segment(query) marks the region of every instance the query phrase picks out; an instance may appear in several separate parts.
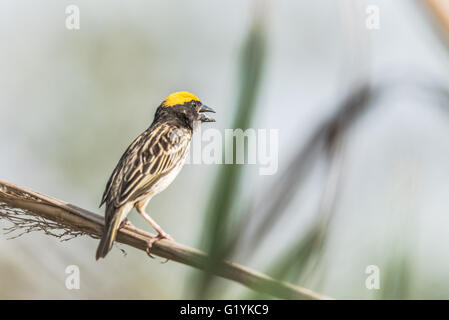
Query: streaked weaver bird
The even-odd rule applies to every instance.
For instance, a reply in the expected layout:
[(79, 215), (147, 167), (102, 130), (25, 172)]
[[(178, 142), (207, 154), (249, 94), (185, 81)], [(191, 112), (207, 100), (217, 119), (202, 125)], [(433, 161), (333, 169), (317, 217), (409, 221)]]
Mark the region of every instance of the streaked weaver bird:
[(205, 113), (215, 111), (200, 102), (196, 96), (188, 92), (177, 92), (168, 96), (160, 105), (156, 111), (153, 122), (150, 127), (137, 137), (126, 150), (118, 162), (107, 183), (100, 206), (106, 203), (104, 231), (96, 252), (96, 259), (104, 258), (111, 249), (119, 228), (128, 222), (127, 215), (135, 207), (138, 213), (154, 228), (158, 235), (150, 240), (148, 244), (148, 251), (153, 243), (163, 238), (172, 239), (145, 211), (148, 202), (157, 194), (161, 192), (172, 182), (183, 167), (192, 136), (196, 128), (203, 122), (214, 122), (215, 120), (209, 117)]

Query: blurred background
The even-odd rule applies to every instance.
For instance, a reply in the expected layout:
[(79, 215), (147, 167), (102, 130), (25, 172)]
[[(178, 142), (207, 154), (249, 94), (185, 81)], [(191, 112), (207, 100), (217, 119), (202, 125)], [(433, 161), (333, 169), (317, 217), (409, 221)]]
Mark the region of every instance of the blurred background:
[[(449, 1), (376, 0), (264, 1), (240, 1), (212, 2), (204, 0), (182, 1), (41, 1), (9, 0), (0, 2), (0, 151), (0, 178), (67, 201), (94, 212), (103, 213), (98, 207), (107, 179), (128, 144), (151, 124), (156, 107), (171, 92), (185, 90), (195, 93), (205, 103), (217, 109), (215, 128), (279, 129), (279, 171), (273, 176), (259, 176), (257, 165), (186, 165), (173, 184), (149, 203), (148, 212), (179, 242), (211, 253), (210, 269), (219, 259), (229, 259), (281, 279), (339, 299), (376, 299), (449, 298), (449, 145), (445, 137), (449, 137)], [(174, 262), (162, 264), (163, 258), (149, 259), (144, 253), (118, 243), (106, 259), (96, 262), (93, 255), (99, 241), (84, 236), (65, 242), (36, 232), (9, 241), (7, 234), (0, 237), (0, 299), (96, 299), (267, 298), (242, 286)], [(65, 269), (69, 264), (80, 267), (81, 290), (67, 290)], [(80, 10), (80, 30), (68, 30), (65, 25), (67, 5), (77, 5)], [(378, 265), (380, 272), (380, 289), (370, 291), (365, 284), (368, 265)], [(378, 28), (371, 29), (370, 18), (372, 4), (378, 9)], [(151, 229), (134, 211), (129, 217), (137, 227)]]

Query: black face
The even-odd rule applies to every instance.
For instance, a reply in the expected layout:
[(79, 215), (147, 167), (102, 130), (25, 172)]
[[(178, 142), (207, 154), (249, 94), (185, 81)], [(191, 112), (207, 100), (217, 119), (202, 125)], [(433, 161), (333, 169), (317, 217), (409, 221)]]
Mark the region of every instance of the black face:
[(215, 113), (213, 109), (201, 103), (200, 101), (192, 100), (181, 105), (167, 106), (161, 105), (156, 112), (156, 118), (160, 119), (169, 117), (170, 118), (176, 117), (178, 119), (185, 122), (192, 128), (195, 126), (195, 123), (202, 122), (215, 122), (215, 120), (204, 113), (210, 112)]
[(193, 100), (184, 104), (187, 105), (186, 107), (193, 111), (195, 115), (195, 120), (203, 122), (215, 122), (215, 119), (211, 118), (204, 113), (210, 112), (215, 113), (215, 111), (211, 108), (201, 103), (200, 101)]

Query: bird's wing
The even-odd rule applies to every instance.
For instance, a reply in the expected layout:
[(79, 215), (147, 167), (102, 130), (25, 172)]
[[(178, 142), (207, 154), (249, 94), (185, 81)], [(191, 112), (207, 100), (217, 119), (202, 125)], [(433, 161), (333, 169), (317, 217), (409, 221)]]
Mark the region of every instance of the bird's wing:
[(152, 185), (176, 167), (178, 163), (182, 160), (191, 140), (191, 132), (182, 128), (165, 125), (161, 125), (146, 131), (136, 138), (123, 155), (112, 174), (107, 184), (101, 204), (105, 202), (112, 204), (116, 207), (120, 207), (127, 202), (135, 199), (150, 189)]

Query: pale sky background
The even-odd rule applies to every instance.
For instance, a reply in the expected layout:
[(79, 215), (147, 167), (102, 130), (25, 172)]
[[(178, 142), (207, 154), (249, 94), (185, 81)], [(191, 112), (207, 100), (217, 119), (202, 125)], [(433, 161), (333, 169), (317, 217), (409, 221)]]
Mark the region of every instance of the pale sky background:
[[(354, 127), (346, 143), (342, 195), (338, 205), (323, 268), (327, 273), (323, 282), (312, 289), (337, 298), (374, 298), (376, 293), (365, 288), (365, 267), (374, 264), (383, 267), (394, 251), (408, 255), (413, 277), (411, 298), (449, 298), (449, 148), (449, 117), (430, 95), (416, 89), (413, 83), (435, 82), (443, 86), (449, 81), (448, 52), (440, 43), (417, 1), (361, 1), (349, 0), (291, 1), (267, 1), (267, 58), (253, 128), (280, 129), (279, 171), (285, 167), (297, 146), (305, 142), (312, 131), (361, 78), (371, 78), (374, 83), (394, 83), (375, 108)], [(254, 1), (211, 2), (206, 0), (180, 1), (39, 1), (10, 0), (0, 2), (0, 109), (2, 116), (0, 131), (0, 178), (62, 199), (97, 212), (104, 186), (113, 168), (127, 145), (151, 123), (156, 106), (171, 92), (181, 90), (193, 91), (203, 102), (217, 109), (215, 128), (222, 130), (230, 126), (237, 98), (240, 49), (251, 23)], [(35, 233), (8, 242), (3, 234), (0, 238), (0, 298), (100, 298), (171, 299), (188, 297), (192, 268), (172, 262), (161, 264), (162, 259), (150, 260), (142, 252), (120, 245), (129, 254), (125, 257), (116, 247), (102, 262), (93, 258), (98, 241), (85, 237), (63, 242)], [(218, 165), (187, 165), (172, 185), (149, 204), (149, 213), (181, 243), (197, 247), (204, 220), (204, 209)], [(289, 208), (283, 219), (270, 233), (254, 258), (244, 263), (263, 272), (271, 253), (283, 248), (305, 230), (313, 219), (322, 186), (321, 176), (317, 172)], [(259, 176), (256, 165), (246, 170), (244, 198), (252, 196), (262, 201), (259, 195), (276, 181), (276, 176)], [(65, 29), (65, 7), (69, 4), (79, 5), (82, 26), (77, 32)], [(81, 290), (65, 289), (65, 267), (73, 264), (81, 267)], [(369, 30), (365, 28), (366, 4), (377, 4), (380, 10), (380, 30)], [(216, 294), (217, 298), (240, 298), (245, 291), (240, 285), (232, 284)], [(131, 219), (138, 227), (150, 228), (133, 212)]]

